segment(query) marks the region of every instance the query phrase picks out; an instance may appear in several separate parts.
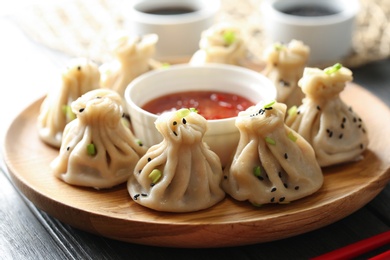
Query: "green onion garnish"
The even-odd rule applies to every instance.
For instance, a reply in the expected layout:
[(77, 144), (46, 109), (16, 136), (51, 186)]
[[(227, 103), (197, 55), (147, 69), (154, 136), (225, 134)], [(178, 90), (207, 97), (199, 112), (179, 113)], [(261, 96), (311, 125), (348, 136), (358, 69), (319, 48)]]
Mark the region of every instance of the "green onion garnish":
[(190, 112), (198, 113), (198, 110), (195, 108), (190, 108), (190, 110), (189, 108)]
[(177, 117), (182, 118), (183, 118), (191, 113), (190, 109), (182, 108), (183, 109), (179, 109), (176, 113)]
[(231, 31), (225, 31), (223, 35), (224, 42), (228, 45), (231, 45), (236, 39), (236, 37), (235, 32)]
[(160, 170), (156, 169), (154, 169), (149, 175), (148, 177), (151, 179), (153, 184), (157, 183), (161, 177), (162, 176), (162, 172)]
[(266, 137), (265, 140), (268, 144), (275, 145), (276, 143), (277, 142), (273, 139), (269, 137)]
[(266, 109), (273, 107), (271, 106), (273, 105), (277, 102), (274, 100), (270, 102), (266, 104), (265, 104), (263, 108)]
[(261, 171), (261, 167), (259, 166), (255, 166), (253, 169), (253, 174), (257, 177), (261, 177), (262, 173)]
[(254, 202), (251, 202), (252, 205), (256, 207), (260, 207), (264, 204), (259, 204)]
[(162, 68), (169, 68), (171, 65), (168, 63), (162, 63), (161, 69)]
[(143, 146), (143, 144), (141, 140), (137, 139), (136, 142), (139, 146)]
[(295, 141), (299, 138), (295, 136), (291, 130), (288, 134), (288, 138), (294, 142), (297, 142)]
[(92, 143), (91, 143), (87, 145), (87, 151), (88, 155), (92, 156), (96, 155), (97, 152), (96, 149), (95, 145)]
[(334, 64), (332, 67), (329, 67), (325, 69), (324, 70), (325, 73), (329, 75), (330, 75), (336, 72), (342, 68), (342, 65), (339, 63)]
[(76, 118), (76, 116), (73, 112), (70, 106), (68, 105), (63, 105), (62, 108), (62, 110), (66, 117), (68, 121), (71, 121)]
[(283, 44), (279, 43), (275, 43), (274, 45), (274, 49), (277, 51), (281, 51), (285, 46)]
[(288, 115), (291, 116), (296, 115), (298, 110), (297, 106), (293, 105), (295, 106), (290, 107), (288, 110)]

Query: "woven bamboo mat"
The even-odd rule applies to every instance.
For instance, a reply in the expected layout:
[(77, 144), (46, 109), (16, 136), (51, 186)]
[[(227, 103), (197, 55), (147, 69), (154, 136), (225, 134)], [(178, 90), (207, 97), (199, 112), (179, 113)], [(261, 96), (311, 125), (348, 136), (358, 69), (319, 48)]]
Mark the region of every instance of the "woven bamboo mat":
[[(108, 40), (114, 31), (123, 30), (125, 18), (123, 8), (123, 0), (71, 0), (66, 1), (53, 1), (48, 4), (31, 6), (18, 14), (15, 18), (19, 25), (31, 38), (37, 42), (75, 57), (88, 57), (100, 63), (110, 59), (111, 55), (108, 48)], [(357, 18), (357, 27), (353, 41), (354, 52), (342, 62), (345, 66), (356, 67), (374, 61), (390, 57), (390, 6), (388, 0), (361, 0), (361, 10)], [(239, 24), (247, 41), (249, 50), (254, 57), (260, 57), (265, 47), (260, 10), (261, 0), (221, 0), (221, 8), (215, 22), (222, 22), (227, 21)]]

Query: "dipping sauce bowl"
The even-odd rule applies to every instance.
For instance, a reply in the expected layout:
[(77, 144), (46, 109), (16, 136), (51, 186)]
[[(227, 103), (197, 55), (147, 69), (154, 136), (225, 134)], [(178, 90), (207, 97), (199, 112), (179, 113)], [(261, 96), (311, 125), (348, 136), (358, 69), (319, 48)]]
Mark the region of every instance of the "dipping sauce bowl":
[[(210, 64), (198, 66), (186, 64), (178, 64), (169, 67), (148, 72), (133, 80), (125, 90), (125, 98), (128, 111), (129, 112), (134, 133), (145, 145), (149, 147), (162, 141), (162, 136), (157, 130), (154, 124), (158, 116), (147, 111), (142, 108), (146, 103), (161, 96), (176, 92), (197, 91), (203, 90), (224, 92), (236, 94), (241, 96), (256, 104), (261, 101), (267, 101), (276, 99), (276, 89), (270, 80), (261, 74), (252, 70), (238, 66), (221, 64)], [(204, 136), (204, 140), (215, 153), (221, 158), (222, 165), (226, 165), (229, 161), (238, 143), (239, 137), (239, 132), (235, 125), (235, 116), (231, 118), (208, 120), (208, 129)]]

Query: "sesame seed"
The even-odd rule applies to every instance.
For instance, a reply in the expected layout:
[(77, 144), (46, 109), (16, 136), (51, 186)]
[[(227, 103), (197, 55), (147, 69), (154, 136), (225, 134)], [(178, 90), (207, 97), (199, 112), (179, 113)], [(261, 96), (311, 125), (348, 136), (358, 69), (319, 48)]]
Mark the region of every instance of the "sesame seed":
[(288, 154), (286, 152), (284, 155), (285, 160), (286, 159), (288, 159)]
[(187, 122), (185, 118), (183, 118), (182, 121), (183, 124), (186, 124)]
[(342, 122), (345, 123), (346, 121), (346, 117), (343, 117), (343, 118)]
[(299, 190), (300, 187), (299, 186), (295, 186), (294, 188), (295, 190)]
[(318, 104), (316, 108), (318, 109), (316, 110), (321, 110), (320, 106)]
[(228, 179), (229, 178), (225, 175), (224, 174), (224, 179)]
[(176, 137), (177, 135), (177, 134), (174, 130), (173, 133)]
[(148, 194), (142, 193), (141, 196), (146, 197), (147, 195)]
[(86, 108), (83, 108), (79, 109), (79, 112), (82, 113), (85, 109)]
[(149, 163), (152, 159), (150, 157), (149, 156), (147, 160), (148, 160)]
[(137, 194), (135, 195), (134, 195), (133, 199), (136, 200), (137, 200), (140, 195), (141, 194)]
[(333, 136), (333, 131), (330, 131), (328, 135), (330, 138)]
[(279, 178), (283, 177), (282, 176), (282, 172), (279, 171), (278, 174)]
[(353, 120), (354, 123), (358, 122), (357, 121), (356, 117), (354, 117)]
[(273, 196), (270, 201), (271, 203), (275, 201), (275, 198)]
[(288, 188), (288, 184), (286, 183), (283, 184), (285, 188)]
[(274, 187), (271, 189), (271, 192), (275, 192), (277, 189), (278, 188)]
[(138, 172), (140, 175), (142, 171), (142, 170), (141, 168)]
[(279, 200), (279, 202), (283, 202), (285, 199), (285, 197), (281, 197)]
[(173, 125), (177, 125), (177, 122), (175, 121), (174, 120)]
[(70, 149), (69, 145), (66, 149), (68, 152)]
[(362, 144), (360, 144), (360, 148), (363, 149), (364, 147), (364, 145)]
[(340, 134), (339, 137), (339, 139), (342, 139), (343, 138), (343, 134)]
[(80, 71), (81, 70), (81, 66), (78, 66), (77, 69), (78, 70)]
[(346, 128), (345, 127), (344, 123), (342, 123), (341, 126), (342, 129)]

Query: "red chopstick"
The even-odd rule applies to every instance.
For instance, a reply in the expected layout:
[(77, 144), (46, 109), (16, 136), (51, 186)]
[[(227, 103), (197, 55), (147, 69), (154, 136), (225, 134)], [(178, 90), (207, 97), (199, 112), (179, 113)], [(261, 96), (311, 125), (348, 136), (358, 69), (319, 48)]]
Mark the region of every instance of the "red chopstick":
[(389, 250), (387, 251), (386, 251), (378, 255), (371, 258), (368, 259), (370, 260), (389, 260), (390, 258), (390, 250)]
[[(311, 259), (314, 260), (343, 260), (350, 259), (368, 252), (387, 244), (390, 244), (390, 230), (379, 234), (346, 246), (327, 253)], [(389, 252), (384, 252), (386, 253), (390, 254)]]

